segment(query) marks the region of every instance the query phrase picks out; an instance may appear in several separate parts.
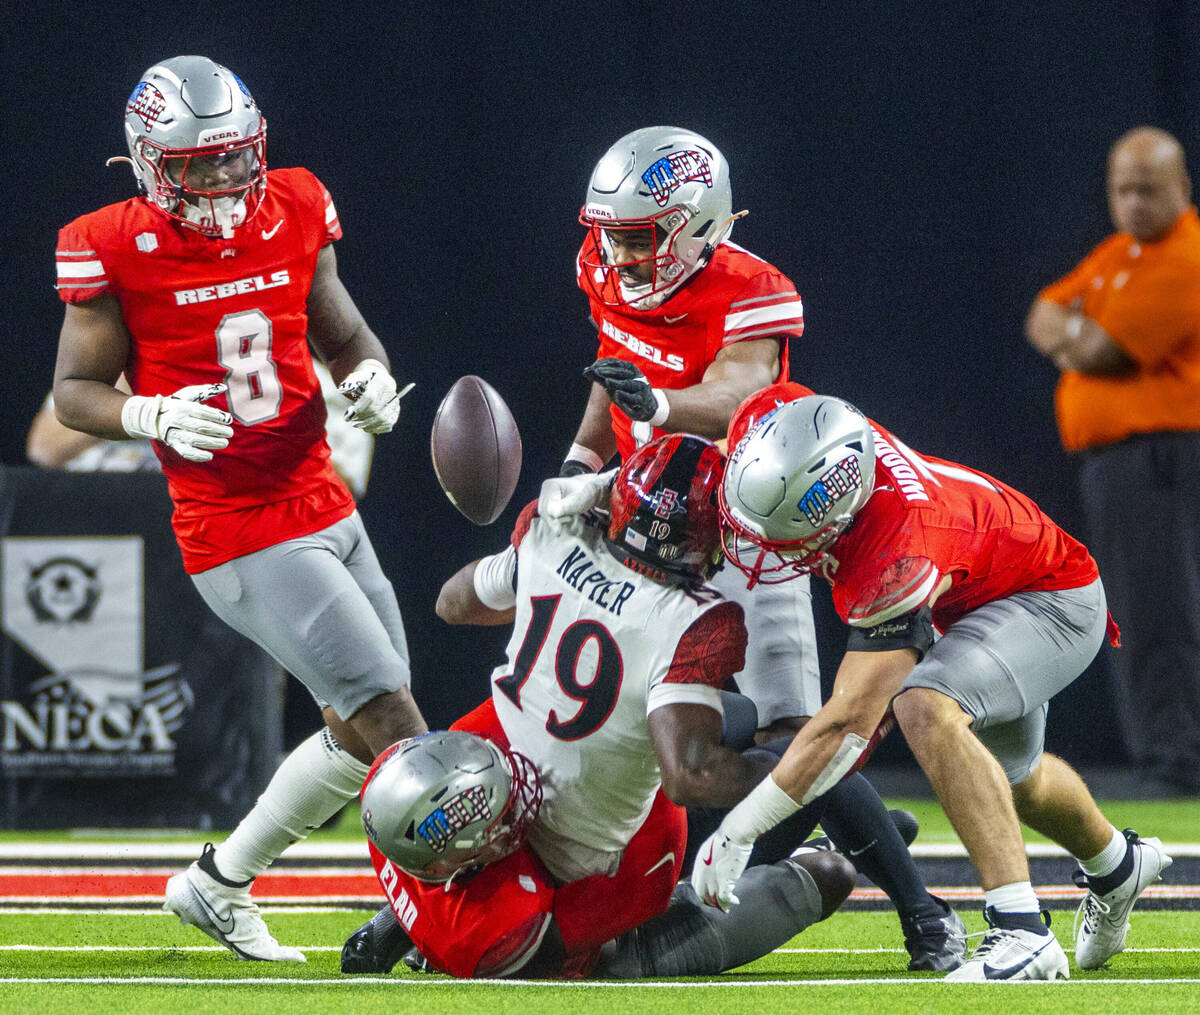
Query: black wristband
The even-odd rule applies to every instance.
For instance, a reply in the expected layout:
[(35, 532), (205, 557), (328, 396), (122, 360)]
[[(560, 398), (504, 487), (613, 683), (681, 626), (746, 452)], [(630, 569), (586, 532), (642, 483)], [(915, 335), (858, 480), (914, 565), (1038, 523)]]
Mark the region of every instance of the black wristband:
[(594, 470), (585, 463), (574, 459), (567, 459), (562, 464), (558, 473), (559, 477), (568, 477), (586, 474), (593, 474)]

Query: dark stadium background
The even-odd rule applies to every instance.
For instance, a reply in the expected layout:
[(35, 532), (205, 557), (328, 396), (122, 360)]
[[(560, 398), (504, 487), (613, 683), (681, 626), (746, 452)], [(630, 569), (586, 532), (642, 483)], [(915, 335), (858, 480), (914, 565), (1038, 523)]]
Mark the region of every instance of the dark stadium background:
[[(6, 11), (2, 104), (6, 361), (3, 386), (2, 462), (22, 465), (25, 429), (50, 383), (61, 309), (52, 289), (55, 230), (76, 215), (133, 193), (128, 167), (104, 168), (105, 157), (125, 152), (120, 120), (126, 95), (149, 63), (185, 51), (209, 55), (242, 75), (269, 120), (269, 163), (308, 166), (332, 191), (347, 235), (337, 248), (343, 279), (389, 350), (397, 378), (417, 381), (394, 435), (380, 439), (363, 515), (406, 614), (418, 696), (433, 724), (445, 724), (482, 696), (504, 632), (446, 628), (432, 613), (439, 583), (463, 562), (502, 546), (516, 512), (566, 452), (588, 389), (580, 373), (596, 347), (572, 273), (581, 231), (575, 219), (592, 164), (621, 133), (656, 122), (688, 126), (716, 141), (731, 162), (735, 207), (751, 209), (733, 238), (789, 273), (805, 299), (807, 330), (791, 352), (795, 378), (854, 401), (918, 449), (979, 466), (1026, 490), (1069, 529), (1082, 535), (1074, 462), (1060, 451), (1052, 419), (1053, 370), (1024, 344), (1022, 318), (1037, 289), (1062, 273), (1109, 230), (1103, 192), (1104, 154), (1120, 132), (1150, 122), (1177, 133), (1194, 161), (1200, 160), (1200, 9), (1182, 2), (952, 3), (333, 4), (301, 1), (264, 10), (253, 4), (19, 4)], [(510, 403), (524, 438), (524, 469), (513, 504), (492, 528), (474, 528), (456, 513), (438, 490), (428, 456), (429, 425), (441, 394), (465, 373), (486, 377)], [(1102, 677), (1095, 666), (1052, 710), (1050, 745), (1082, 763), (1115, 759)], [(841, 634), (821, 604), (826, 671), (835, 662)], [(902, 760), (902, 744), (890, 743), (882, 757)]]

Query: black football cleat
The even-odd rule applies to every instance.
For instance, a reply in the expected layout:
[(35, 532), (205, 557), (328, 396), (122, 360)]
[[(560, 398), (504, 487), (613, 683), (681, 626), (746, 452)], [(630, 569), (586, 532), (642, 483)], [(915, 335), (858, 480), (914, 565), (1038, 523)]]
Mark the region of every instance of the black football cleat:
[(390, 906), (385, 905), (377, 914), (350, 935), (344, 944), (341, 955), (341, 971), (346, 974), (388, 974), (413, 943), (399, 924)]
[(966, 934), (963, 921), (949, 904), (936, 896), (930, 895), (943, 911), (932, 915), (901, 920), (905, 946), (910, 956), (908, 971), (938, 971), (947, 972), (959, 968), (965, 960), (966, 946)]
[(436, 973), (437, 971), (421, 953), (416, 947), (412, 947), (404, 954), (403, 959), (405, 965), (414, 972), (421, 973)]

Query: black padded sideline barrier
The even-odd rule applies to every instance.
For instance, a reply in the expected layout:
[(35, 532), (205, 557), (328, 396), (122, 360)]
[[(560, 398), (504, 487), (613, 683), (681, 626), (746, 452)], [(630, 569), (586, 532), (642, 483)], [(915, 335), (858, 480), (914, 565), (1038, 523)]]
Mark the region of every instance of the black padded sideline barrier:
[(207, 609), (184, 572), (169, 522), (171, 506), (161, 474), (78, 474), (9, 467), (0, 482), (0, 828), (177, 826), (195, 828), (231, 828), (250, 807), (275, 768), (282, 747), (281, 670), (262, 650), (228, 628)]

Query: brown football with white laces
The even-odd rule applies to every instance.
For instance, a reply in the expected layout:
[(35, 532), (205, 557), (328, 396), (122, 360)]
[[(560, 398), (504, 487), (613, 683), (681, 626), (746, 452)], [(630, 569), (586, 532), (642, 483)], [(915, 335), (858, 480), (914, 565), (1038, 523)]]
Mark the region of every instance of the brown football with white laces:
[(507, 404), (494, 388), (477, 375), (466, 375), (455, 382), (440, 403), (433, 422), (430, 441), (432, 461), (439, 484), (453, 505), (469, 520), (478, 525), (486, 525), (496, 520), (509, 503), (518, 481), (522, 459), (522, 443), (517, 425)]

